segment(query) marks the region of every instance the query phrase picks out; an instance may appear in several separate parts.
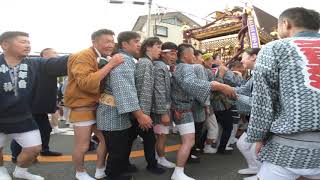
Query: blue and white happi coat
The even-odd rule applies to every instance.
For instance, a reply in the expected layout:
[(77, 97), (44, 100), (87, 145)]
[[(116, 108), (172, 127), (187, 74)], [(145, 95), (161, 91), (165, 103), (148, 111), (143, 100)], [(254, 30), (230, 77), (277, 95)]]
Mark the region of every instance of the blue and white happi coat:
[(239, 86), (235, 87), (235, 91), (236, 91), (238, 97), (235, 101), (235, 105), (238, 111), (238, 113), (243, 114), (249, 114), (251, 113), (252, 99), (253, 81), (253, 78), (249, 78), (246, 83)]
[(147, 57), (142, 57), (144, 58), (140, 58), (136, 65), (135, 78), (137, 93), (139, 101), (140, 107), (144, 114), (149, 115), (151, 114), (152, 101), (154, 85), (154, 79), (153, 64), (151, 59)]
[(266, 145), (262, 149), (259, 156), (262, 161), (267, 161), (280, 166), (292, 168), (305, 169), (320, 168), (320, 72), (320, 34), (309, 32), (300, 32), (295, 37), (274, 41), (264, 46), (259, 53), (257, 59), (253, 76), (253, 99), (250, 122), (247, 133), (248, 134), (247, 141), (249, 142), (266, 141)]
[[(210, 103), (213, 110), (214, 111), (223, 111), (228, 110), (230, 109), (233, 102), (233, 101), (223, 94), (222, 92), (214, 91), (211, 95), (210, 99)], [(209, 81), (216, 81), (221, 83), (225, 83), (224, 80), (228, 80), (229, 83), (234, 81), (233, 77), (226, 76), (223, 78), (219, 77), (219, 70), (217, 66), (216, 68), (212, 68), (206, 69), (206, 71)], [(228, 70), (227, 73), (225, 74), (228, 74)]]
[(135, 80), (135, 69), (136, 69), (134, 57), (125, 52), (121, 50), (120, 52), (124, 57), (124, 62), (118, 66), (112, 69), (106, 79), (106, 83), (103, 92), (115, 97), (115, 106), (105, 105), (107, 104), (99, 103), (97, 110), (97, 125), (98, 129), (106, 131), (118, 131), (127, 129), (132, 126), (130, 118), (130, 112), (140, 110), (140, 107), (136, 89)]
[(173, 110), (182, 111), (182, 118), (178, 120), (174, 117), (175, 124), (183, 124), (187, 123), (194, 122), (193, 115), (191, 111), (192, 105), (194, 99), (204, 104), (209, 96), (211, 92), (211, 83), (208, 81), (198, 79), (194, 71), (193, 65), (182, 63), (176, 65), (176, 70), (173, 74), (172, 85), (171, 90), (172, 108)]
[[(209, 96), (205, 102), (206, 103), (200, 103), (199, 101), (195, 100), (193, 101), (192, 106), (192, 111), (194, 119), (194, 121), (198, 123), (203, 122), (204, 122), (206, 118), (205, 107), (210, 105), (210, 100)], [(198, 79), (206, 81), (209, 81), (207, 76), (206, 71), (203, 65), (199, 64), (195, 64), (193, 65), (194, 71)]]
[(152, 113), (151, 113), (154, 124), (161, 124), (161, 116), (165, 114), (166, 114), (170, 115), (171, 103), (171, 72), (170, 72), (167, 64), (160, 60), (158, 60), (153, 62), (154, 68), (154, 81), (153, 98), (152, 109)]
[(236, 106), (238, 113), (243, 114), (250, 114), (252, 101), (251, 95), (252, 96), (253, 83), (253, 79), (251, 78), (250, 78), (247, 80), (244, 79), (240, 76), (229, 70), (228, 69), (223, 78), (224, 82), (229, 85), (234, 87), (238, 97), (234, 102), (235, 107)]

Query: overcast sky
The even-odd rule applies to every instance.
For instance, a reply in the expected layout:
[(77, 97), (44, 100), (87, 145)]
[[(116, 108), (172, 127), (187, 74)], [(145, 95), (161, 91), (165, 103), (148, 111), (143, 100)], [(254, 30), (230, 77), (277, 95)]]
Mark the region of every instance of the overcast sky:
[[(120, 4), (111, 4), (106, 0), (1, 0), (0, 11), (0, 33), (10, 30), (15, 30), (24, 31), (29, 33), (33, 52), (38, 52), (45, 48), (50, 47), (54, 48), (60, 52), (74, 52), (90, 46), (91, 45), (90, 38), (91, 33), (96, 30), (102, 28), (106, 28), (114, 30), (116, 34), (122, 31), (131, 30), (138, 16), (147, 14), (148, 10), (148, 6), (133, 5), (130, 3)], [(159, 12), (157, 5), (167, 7), (169, 11), (179, 10), (200, 23), (202, 18), (216, 10), (220, 10), (237, 5), (243, 5), (244, 0), (153, 0), (152, 13)], [(315, 10), (320, 11), (320, 0), (251, 0), (252, 4), (276, 17), (284, 10), (288, 8), (297, 6), (316, 9)], [(145, 0), (135, 0), (139, 2)]]

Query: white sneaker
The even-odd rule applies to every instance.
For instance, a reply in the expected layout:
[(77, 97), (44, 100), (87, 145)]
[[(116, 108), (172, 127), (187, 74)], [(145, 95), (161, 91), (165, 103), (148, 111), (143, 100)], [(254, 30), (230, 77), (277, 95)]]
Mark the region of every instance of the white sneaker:
[(158, 164), (159, 164), (164, 167), (169, 168), (174, 168), (177, 166), (175, 164), (169, 161), (164, 157), (162, 157), (158, 159)]
[(97, 179), (101, 179), (105, 177), (106, 177), (105, 170), (105, 168), (99, 169), (97, 167), (95, 174), (95, 178)]
[(176, 173), (176, 171), (172, 174), (171, 179), (172, 180), (194, 180), (196, 179), (192, 178), (181, 172), (182, 173)]
[(5, 167), (0, 167), (0, 180), (12, 180), (12, 179), (7, 170)]
[(53, 127), (52, 134), (58, 134), (66, 132), (66, 131), (57, 127), (55, 127), (54, 129)]
[(225, 150), (229, 151), (234, 150), (232, 147), (228, 146), (226, 146)]
[(44, 180), (44, 177), (37, 175), (32, 174), (27, 171), (23, 171), (17, 170), (17, 167), (13, 173), (13, 177), (27, 180)]
[(95, 180), (97, 179), (93, 178), (88, 174), (86, 173), (88, 172), (76, 172), (76, 175), (75, 176), (77, 180)]
[(259, 178), (256, 176), (252, 176), (248, 177), (242, 179), (244, 180), (257, 180)]
[(217, 148), (212, 148), (211, 145), (208, 145), (206, 144), (203, 150), (205, 154), (206, 153), (209, 154), (213, 154), (217, 152)]
[(247, 169), (242, 169), (238, 171), (239, 174), (244, 175), (248, 175), (257, 174), (258, 172), (258, 168), (245, 168)]

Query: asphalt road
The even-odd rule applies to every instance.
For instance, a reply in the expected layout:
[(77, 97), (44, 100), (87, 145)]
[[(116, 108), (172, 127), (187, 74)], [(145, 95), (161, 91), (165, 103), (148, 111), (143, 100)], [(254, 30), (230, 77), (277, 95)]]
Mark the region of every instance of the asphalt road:
[[(232, 155), (205, 154), (201, 156), (201, 164), (187, 164), (184, 172), (198, 180), (241, 180), (245, 176), (238, 175), (236, 170), (247, 167), (244, 159), (235, 148)], [(34, 173), (39, 174), (49, 180), (74, 180), (74, 170), (71, 161), (66, 161), (64, 162), (41, 162), (34, 164), (30, 170)], [(139, 172), (134, 174), (136, 180), (169, 180), (174, 169), (167, 169), (166, 173), (160, 176), (154, 175), (145, 170), (146, 163), (143, 157), (136, 157), (131, 160), (139, 169)], [(70, 155), (73, 147), (73, 135), (52, 135), (50, 145), (51, 149), (57, 151), (62, 152), (66, 155)], [(94, 176), (95, 168), (95, 161), (86, 161), (86, 165), (88, 173)], [(179, 139), (177, 135), (172, 135), (167, 145), (171, 145), (180, 144)], [(5, 166), (8, 167), (9, 172), (12, 173), (15, 165), (9, 161), (5, 161)], [(173, 152), (167, 153), (167, 158), (173, 162), (175, 161), (176, 153), (174, 150)], [(142, 149), (141, 141), (137, 140), (133, 149), (133, 150), (138, 151)], [(4, 154), (9, 155), (10, 153), (7, 145)]]

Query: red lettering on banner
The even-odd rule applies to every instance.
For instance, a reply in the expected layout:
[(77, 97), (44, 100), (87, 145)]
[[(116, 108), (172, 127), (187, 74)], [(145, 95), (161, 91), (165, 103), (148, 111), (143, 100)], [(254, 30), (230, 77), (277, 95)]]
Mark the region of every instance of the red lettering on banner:
[(320, 89), (320, 40), (295, 40), (294, 43), (298, 46), (300, 50), (306, 57), (307, 63), (306, 67), (307, 69), (306, 71), (309, 75), (308, 79), (310, 80), (310, 85), (315, 88)]

